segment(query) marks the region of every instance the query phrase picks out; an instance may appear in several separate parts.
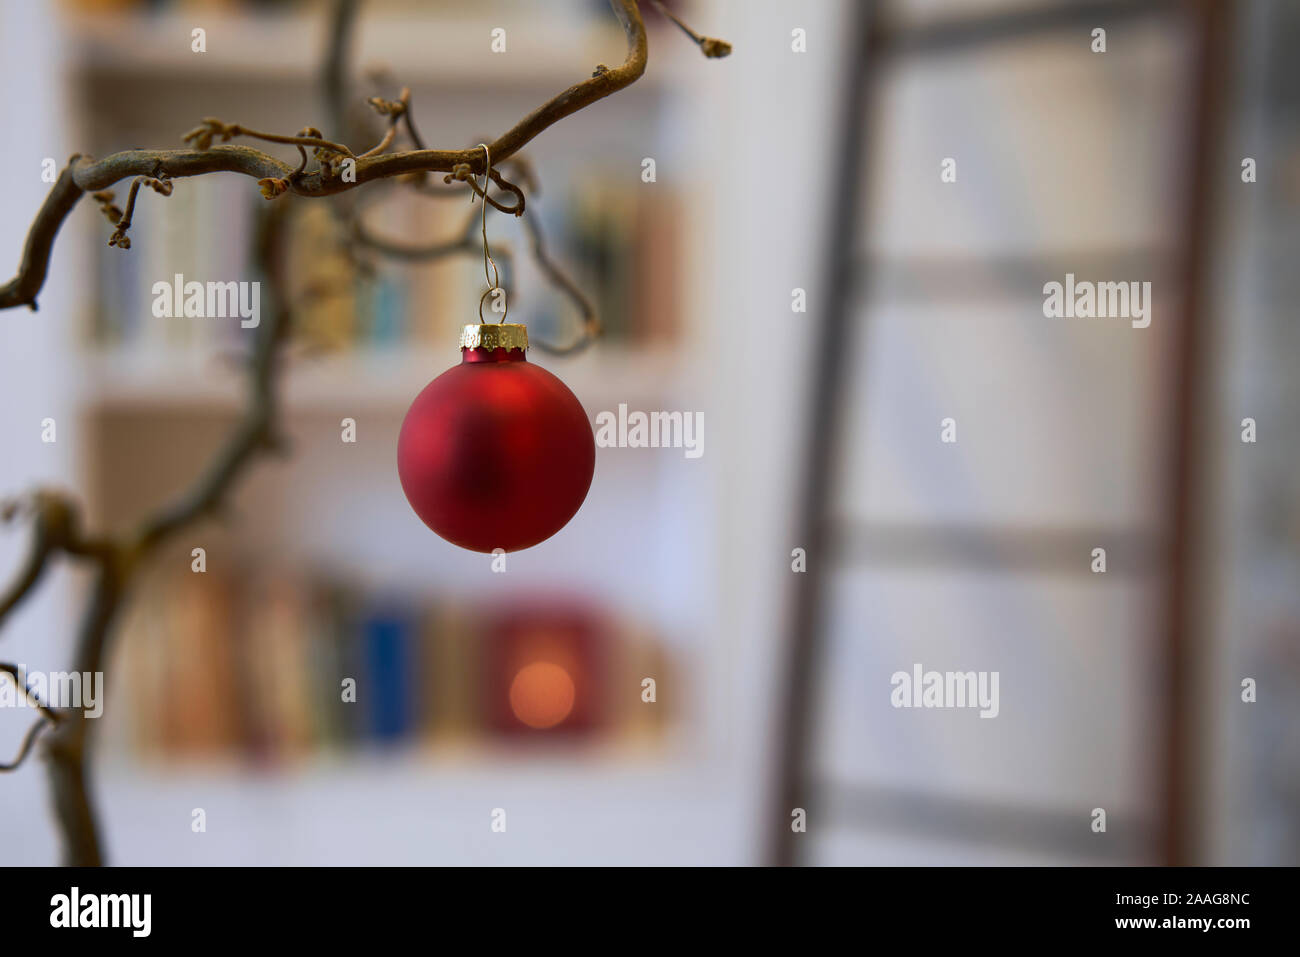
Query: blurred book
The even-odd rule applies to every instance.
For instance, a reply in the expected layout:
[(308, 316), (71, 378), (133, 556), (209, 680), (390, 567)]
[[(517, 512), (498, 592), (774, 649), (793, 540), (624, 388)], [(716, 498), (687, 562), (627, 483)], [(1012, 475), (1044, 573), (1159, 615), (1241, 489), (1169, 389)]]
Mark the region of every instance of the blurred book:
[(419, 635), (418, 624), (411, 614), (396, 602), (374, 604), (363, 617), (361, 624), (362, 677), (358, 687), (358, 700), (366, 717), (366, 734), (374, 741), (389, 743), (413, 736), (417, 729), (418, 706), (416, 698), (420, 688)]
[(356, 628), (361, 600), (352, 589), (337, 583), (320, 584), (313, 590), (312, 603), (313, 612), (310, 651), (311, 659), (307, 666), (311, 679), (318, 740), (332, 749), (344, 749), (355, 745), (362, 733), (362, 723), (357, 704), (357, 687), (361, 666)]
[(432, 741), (465, 742), (475, 734), (480, 703), (480, 689), (476, 678), (481, 640), (469, 610), (449, 601), (439, 601), (431, 608), (424, 624), (423, 682), (426, 690), (422, 719), (422, 733)]
[(232, 583), (215, 573), (178, 575), (168, 587), (160, 614), (165, 624), (161, 646), (156, 649), (166, 664), (162, 686), (162, 706), (151, 710), (161, 717), (162, 745), (167, 751), (204, 756), (236, 750), (241, 740), (237, 703), (242, 695), (236, 681), (236, 658), (232, 651), (232, 637), (237, 631), (232, 611)]
[(548, 732), (587, 733), (600, 729), (608, 717), (602, 690), (605, 684), (609, 631), (593, 610), (580, 606), (560, 607), (531, 604), (496, 615), (485, 627), (482, 679), (485, 725), (500, 734)]
[(246, 711), (253, 723), (252, 745), (267, 759), (283, 759), (305, 753), (314, 742), (316, 722), (311, 707), (311, 671), (304, 667), (310, 653), (307, 629), (309, 594), (296, 581), (286, 576), (259, 576), (246, 596), (247, 620), (243, 632), (243, 681), (251, 706)]
[(619, 621), (591, 603), (526, 600), (486, 609), (469, 599), (379, 597), (335, 581), (251, 563), (239, 578), (212, 571), (150, 577), (127, 614), (123, 639), (131, 713), (130, 745), (142, 756), (166, 759), (179, 756), (237, 757), (260, 766), (275, 766), (320, 752), (349, 752), (372, 746), (486, 747), (494, 740), (508, 742), (604, 738), (639, 743), (662, 736), (664, 705), (642, 701), (645, 677), (667, 686), (663, 647), (644, 624)]

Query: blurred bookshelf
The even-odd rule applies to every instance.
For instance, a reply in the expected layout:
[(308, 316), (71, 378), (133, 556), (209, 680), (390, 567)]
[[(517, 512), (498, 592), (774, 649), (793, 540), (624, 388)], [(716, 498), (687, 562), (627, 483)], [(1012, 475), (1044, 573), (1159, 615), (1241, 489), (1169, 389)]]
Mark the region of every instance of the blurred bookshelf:
[(116, 698), (129, 704), (114, 720), (128, 729), (115, 736), (125, 754), (164, 773), (168, 765), (208, 761), (234, 769), (299, 770), (337, 758), (403, 756), (444, 763), (539, 753), (574, 760), (626, 753), (651, 757), (667, 742), (672, 704), (648, 708), (638, 695), (644, 675), (668, 683), (674, 669), (664, 645), (635, 622), (612, 616), (592, 600), (549, 596), (513, 601), (477, 602), (453, 593), (412, 595), (370, 588), (326, 574), (267, 564), (238, 571), (156, 573), (123, 622), (122, 668)]
[[(229, 526), (195, 535), (215, 559), (213, 573), (193, 575), (182, 552), (159, 562), (184, 574), (150, 576), (131, 605), (118, 651), (131, 674), (127, 715), (111, 717), (106, 745), (150, 780), (199, 765), (225, 775), (287, 767), (307, 776), (340, 760), (470, 769), (504, 756), (584, 767), (699, 759), (704, 735), (683, 731), (704, 708), (673, 693), (670, 706), (641, 704), (641, 677), (689, 673), (705, 623), (680, 607), (674, 553), (709, 555), (712, 530), (697, 523), (680, 543), (681, 521), (667, 517), (681, 466), (603, 457), (586, 511), (544, 561), (521, 555), (508, 577), (536, 602), (501, 597), (485, 556), (453, 554), (410, 514), (393, 479), (392, 443), (400, 417), (424, 384), (459, 361), (458, 329), (476, 318), (484, 282), (481, 256), (463, 254), (425, 265), (375, 259), (358, 269), (325, 202), (297, 201), (291, 215), (289, 289), (313, 304), (299, 313), (279, 386), (293, 458), (258, 470), (236, 493)], [(237, 318), (155, 317), (154, 283), (256, 281), (248, 257), (260, 193), (246, 176), (220, 175), (177, 180), (172, 196), (140, 195), (127, 252), (110, 247), (100, 218), (85, 230), (92, 273), (70, 355), (82, 435), (78, 454), (94, 522), (120, 528), (193, 481), (246, 401), (242, 359), (256, 334)], [(527, 149), (542, 185), (528, 206), (545, 230), (548, 250), (592, 299), (606, 329), (598, 345), (575, 357), (528, 356), (561, 376), (592, 415), (624, 402), (650, 408), (678, 408), (691, 393), (695, 332), (685, 317), (690, 205), (709, 187), (663, 173), (651, 191), (640, 180), (642, 156), (671, 157), (681, 126), (701, 123), (700, 105), (671, 61), (699, 56), (688, 43), (658, 43), (655, 66), (621, 101), (543, 135)], [(70, 124), (82, 149), (99, 156), (130, 147), (174, 144), (205, 115), (268, 130), (295, 130), (322, 117), (316, 85), (328, 9), (325, 4), (80, 2), (64, 3)], [(424, 138), (440, 145), (473, 144), (589, 74), (595, 63), (621, 63), (626, 40), (604, 3), (407, 3), (372, 0), (361, 5), (351, 59), (354, 101), (411, 86)], [(503, 679), (501, 623), (515, 615), (554, 625), (554, 598), (567, 604), (567, 628), (585, 633), (593, 663), (569, 715), (554, 728), (520, 733)], [(577, 311), (531, 263), (528, 235), (514, 218), (492, 210), (487, 220), (490, 242), (511, 251), (502, 264), (512, 321), (526, 322), (532, 338), (564, 343), (576, 333)], [(432, 198), (373, 183), (364, 196), (367, 228), (396, 243), (425, 244), (462, 235), (468, 217), (479, 212), (463, 188)], [(402, 703), (399, 719), (358, 709), (354, 728), (343, 734), (321, 715), (338, 710), (338, 675), (322, 683), (317, 665), (348, 646), (358, 673), (411, 670), (416, 681), (386, 696)], [(372, 515), (380, 545), (357, 540), (356, 525), (303, 505), (332, 497)], [(355, 415), (370, 446), (340, 461), (338, 421)], [(477, 657), (424, 683), (430, 664), (467, 643)], [(610, 520), (632, 508), (619, 534), (642, 547), (611, 561)], [(260, 633), (259, 660), (280, 676), (275, 687), (258, 687), (258, 666), (240, 650)], [(451, 720), (445, 704), (472, 687), (481, 700)], [(320, 609), (344, 594), (359, 605), (330, 619)], [(488, 53), (490, 32), (506, 27), (509, 55)], [(206, 30), (207, 53), (189, 49), (194, 27)], [(294, 148), (258, 144), (290, 163)], [(610, 687), (627, 699), (617, 708), (600, 696)], [(274, 561), (258, 574), (231, 571)]]
[[(77, 378), (81, 405), (88, 410), (145, 409), (167, 402), (170, 413), (187, 408), (236, 411), (245, 405), (245, 383), (235, 355), (207, 355), (194, 350), (118, 348), (88, 351), (79, 357)], [(282, 378), (281, 392), (288, 413), (379, 410), (402, 414), (421, 388), (456, 360), (447, 350), (428, 347), (413, 350), (350, 352), (297, 359), (290, 364)], [(530, 360), (558, 372), (587, 405), (604, 407), (616, 402), (659, 401), (672, 392), (674, 376), (681, 374), (675, 355), (669, 351), (640, 354), (609, 350), (563, 360), (551, 360), (544, 356), (530, 356)]]
[[(168, 201), (139, 203), (129, 252), (106, 249), (99, 254), (99, 291), (80, 354), (84, 401), (92, 405), (153, 401), (237, 405), (241, 400), (240, 360), (256, 334), (238, 318), (154, 317), (155, 284), (230, 283), (254, 275), (244, 257), (252, 242), (253, 204), (262, 202), (243, 177), (183, 181)], [(461, 325), (476, 320), (484, 282), (479, 257), (468, 253), (424, 264), (368, 260), (373, 271), (364, 271), (340, 251), (345, 238), (325, 205), (307, 202), (293, 210), (288, 283), (294, 301), (312, 303), (296, 312), (294, 356), (285, 384), (291, 410), (298, 403), (367, 406), (409, 403), (424, 384), (459, 358), (455, 345)], [(605, 328), (598, 347), (577, 358), (556, 360), (535, 348), (530, 359), (560, 369), (581, 398), (602, 402), (614, 396), (653, 398), (672, 384), (679, 347), (680, 290), (675, 195), (671, 186), (658, 190), (653, 203), (638, 195), (637, 180), (616, 187), (594, 174), (562, 205), (575, 213), (547, 221), (548, 241), (595, 306)], [(554, 291), (530, 260), (517, 223), (494, 213), (489, 222), (490, 238), (510, 292), (510, 320), (527, 322), (535, 340), (565, 343), (575, 334), (577, 307)], [(471, 209), (456, 192), (444, 198), (411, 197), (390, 192), (377, 209), (366, 210), (367, 229), (392, 241), (418, 246), (460, 235)]]
[[(530, 90), (550, 86), (556, 93), (581, 79), (582, 64), (612, 61), (611, 51), (622, 52), (625, 36), (605, 4), (576, 0), (548, 0), (545, 17), (531, 16), (525, 29), (509, 29), (518, 22), (519, 2), (411, 3), (372, 0), (363, 5), (354, 40), (354, 62), (362, 69), (383, 69), (406, 83), (485, 87), (521, 86)], [(71, 0), (65, 4), (72, 54), (88, 72), (103, 76), (189, 78), (217, 81), (237, 74), (241, 80), (270, 81), (313, 77), (325, 45), (326, 5), (300, 2), (218, 3)], [(488, 56), (485, 39), (496, 25), (508, 28), (507, 56)], [(659, 70), (637, 82), (641, 91), (676, 82), (677, 71)], [(197, 56), (189, 46), (193, 29), (205, 29), (208, 50)], [(428, 16), (432, 31), (411, 30), (412, 18)], [(681, 50), (665, 50), (661, 44), (656, 60), (681, 57)]]

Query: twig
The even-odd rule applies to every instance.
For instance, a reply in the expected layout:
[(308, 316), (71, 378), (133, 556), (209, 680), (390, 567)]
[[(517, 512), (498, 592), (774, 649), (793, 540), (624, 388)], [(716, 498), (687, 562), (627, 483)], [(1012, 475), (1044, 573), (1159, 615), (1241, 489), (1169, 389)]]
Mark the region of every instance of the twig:
[(707, 37), (697, 33), (686, 24), (678, 17), (665, 7), (661, 0), (652, 0), (657, 9), (677, 26), (698, 45), (705, 56), (711, 58), (719, 58), (728, 56), (732, 51), (731, 45), (725, 41), (715, 38)]
[(0, 662), (0, 672), (10, 675), (16, 685), (23, 693), (28, 702), (40, 712), (45, 718), (53, 723), (57, 723), (60, 719), (60, 715), (38, 699), (25, 684), (22, 676), (17, 666), (13, 664)]
[(45, 717), (41, 717), (30, 727), (23, 739), (18, 753), (11, 762), (0, 762), (0, 772), (8, 772), (16, 770), (21, 766), (31, 751), (42, 730), (52, 723)]
[(408, 135), (414, 147), (418, 150), (423, 150), (427, 148), (415, 124), (412, 109), (408, 109), (403, 115), (403, 119)]
[(85, 537), (81, 534), (78, 508), (67, 495), (53, 490), (42, 489), (19, 501), (9, 503), (0, 518), (10, 520), (21, 512), (30, 511), (32, 515), (32, 538), (27, 558), (10, 585), (0, 596), (0, 622), (30, 594), (39, 582), (52, 556), (60, 551), (77, 558), (101, 559), (113, 549), (110, 542)]
[[(352, 239), (358, 245), (388, 257), (406, 261), (431, 261), (454, 254), (476, 251), (478, 247), (476, 228), (479, 222), (479, 211), (473, 211), (468, 216), (465, 224), (454, 238), (421, 245), (405, 243), (376, 234), (365, 225), (363, 216), (359, 215), (355, 218), (352, 228)], [(509, 254), (503, 247), (495, 247), (492, 255)]]
[[(173, 190), (170, 180), (144, 176), (140, 176), (133, 180), (129, 191), (126, 209), (116, 222), (116, 228), (107, 245), (119, 247), (124, 250), (129, 249), (131, 244), (127, 232), (131, 226), (138, 193), (141, 185), (148, 185), (162, 196), (170, 196)], [(106, 195), (111, 202), (112, 192), (105, 194), (96, 193), (96, 198)], [(115, 210), (116, 207), (106, 206), (106, 211)]]
[(522, 217), (525, 207), (525, 199), (523, 191), (516, 185), (506, 180), (502, 174), (494, 166), (489, 175), (492, 181), (502, 189), (514, 194), (517, 200), (513, 206), (506, 206), (486, 193), (484, 189), (479, 187), (468, 164), (462, 164), (444, 177), (443, 182), (448, 184), (454, 181), (465, 181), (477, 196), (484, 199), (492, 206), (501, 212)]
[(244, 136), (269, 142), (321, 149), (351, 157), (353, 153), (346, 145), (327, 140), (317, 135), (289, 135), (266, 133), (253, 130), (238, 124), (228, 124), (215, 117), (205, 117), (200, 125), (182, 136), (182, 140), (193, 145), (196, 149), (205, 150), (211, 148), (214, 137), (220, 137), (222, 142), (228, 142), (234, 138)]
[(23, 599), (34, 590), (45, 570), (47, 561), (54, 549), (53, 538), (44, 516), (38, 513), (32, 529), (32, 539), (27, 559), (20, 568), (12, 583), (0, 597), (0, 624), (8, 613), (20, 604)]
[(392, 123), (387, 129), (381, 141), (369, 150), (359, 155), (359, 157), (367, 157), (381, 154), (385, 152), (392, 143), (396, 137), (397, 131), (397, 123)]
[(555, 355), (571, 355), (583, 350), (599, 336), (601, 328), (595, 309), (586, 295), (578, 286), (549, 256), (546, 249), (544, 234), (536, 216), (525, 217), (524, 222), (531, 239), (533, 258), (552, 285), (568, 296), (578, 309), (581, 316), (581, 325), (577, 339), (567, 346), (556, 346), (539, 339), (534, 342), (542, 351)]

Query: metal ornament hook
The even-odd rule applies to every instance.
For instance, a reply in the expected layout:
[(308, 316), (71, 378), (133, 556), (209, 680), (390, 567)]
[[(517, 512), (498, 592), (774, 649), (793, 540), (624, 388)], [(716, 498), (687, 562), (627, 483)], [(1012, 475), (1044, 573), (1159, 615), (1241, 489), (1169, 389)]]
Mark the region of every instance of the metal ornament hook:
[[(485, 166), (482, 198), (483, 202), (481, 231), (483, 248), (485, 281), (488, 283), (488, 287), (480, 298), (479, 307), (480, 324), (485, 322), (482, 311), (484, 301), (491, 293), (500, 288), (498, 267), (490, 255), (486, 229), (487, 203), (488, 190), (490, 186), (491, 156), (489, 148), (486, 144), (480, 143), (485, 155)], [(508, 294), (502, 289), (505, 300), (505, 308), (497, 324), (503, 324), (507, 318), (509, 309)], [(474, 191), (471, 189), (471, 204), (474, 198)], [(492, 271), (489, 275), (489, 265)]]

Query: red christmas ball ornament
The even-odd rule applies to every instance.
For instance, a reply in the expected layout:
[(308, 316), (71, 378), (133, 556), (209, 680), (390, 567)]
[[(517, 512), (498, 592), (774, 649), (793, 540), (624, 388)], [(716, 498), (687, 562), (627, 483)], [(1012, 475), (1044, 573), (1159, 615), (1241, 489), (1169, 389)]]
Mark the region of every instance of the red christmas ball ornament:
[(489, 553), (500, 547), (508, 552), (531, 547), (549, 538), (566, 525), (583, 503), (594, 474), (595, 446), (591, 425), (580, 402), (559, 378), (526, 360), (527, 334), (523, 324), (468, 324), (461, 335), (462, 361), (433, 380), (418, 395), (407, 412), (398, 438), (397, 461), (400, 483), (413, 510), (436, 534), (463, 548)]

